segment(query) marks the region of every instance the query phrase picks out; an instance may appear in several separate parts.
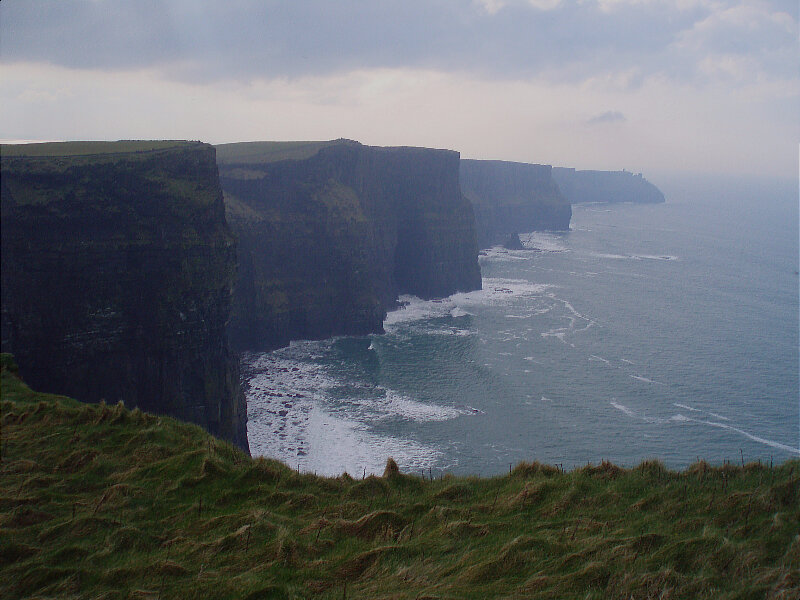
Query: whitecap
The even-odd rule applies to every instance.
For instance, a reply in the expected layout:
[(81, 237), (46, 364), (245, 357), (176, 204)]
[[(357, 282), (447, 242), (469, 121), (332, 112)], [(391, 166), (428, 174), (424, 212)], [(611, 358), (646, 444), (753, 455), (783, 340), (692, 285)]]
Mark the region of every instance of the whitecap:
[(433, 404), (428, 404), (412, 399), (393, 390), (386, 390), (385, 401), (377, 403), (376, 407), (384, 418), (397, 417), (420, 422), (443, 421), (459, 417), (465, 413), (457, 408)]
[(614, 401), (611, 401), (610, 404), (615, 408), (630, 417), (636, 417), (635, 413), (627, 407)]
[(740, 429), (727, 424), (710, 421), (695, 420), (694, 421), (711, 426), (729, 430), (736, 432), (754, 441), (779, 449), (786, 451), (790, 453), (800, 455), (800, 449), (792, 447), (782, 443), (757, 436)]
[(632, 256), (632, 258), (639, 259), (651, 260), (670, 261), (678, 260), (678, 256), (668, 255), (655, 255), (641, 254), (637, 254)]
[(526, 249), (543, 251), (548, 252), (564, 252), (568, 249), (561, 234), (545, 232), (529, 232), (519, 235), (520, 240)]

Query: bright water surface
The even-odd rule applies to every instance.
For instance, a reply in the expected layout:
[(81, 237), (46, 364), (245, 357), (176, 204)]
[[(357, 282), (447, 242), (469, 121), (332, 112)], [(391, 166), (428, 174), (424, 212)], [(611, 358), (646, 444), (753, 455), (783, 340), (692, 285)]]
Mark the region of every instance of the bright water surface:
[(798, 215), (796, 188), (764, 185), (665, 189), (669, 202), (659, 205), (575, 205), (571, 232), (522, 234), (526, 251), (489, 250), (480, 258), (484, 289), (431, 302), (405, 296), (406, 307), (390, 313), (385, 323), (386, 334), (297, 343), (272, 353), (245, 355), (243, 367), (251, 385), (247, 395), (251, 453), (279, 458), (294, 467), (331, 475), (381, 473), (387, 457), (394, 456), (402, 470), (491, 475), (507, 471), (511, 463), (536, 460), (570, 467), (607, 459), (628, 467), (653, 456), (678, 469), (697, 459), (782, 461), (800, 455), (800, 401), (798, 395)]

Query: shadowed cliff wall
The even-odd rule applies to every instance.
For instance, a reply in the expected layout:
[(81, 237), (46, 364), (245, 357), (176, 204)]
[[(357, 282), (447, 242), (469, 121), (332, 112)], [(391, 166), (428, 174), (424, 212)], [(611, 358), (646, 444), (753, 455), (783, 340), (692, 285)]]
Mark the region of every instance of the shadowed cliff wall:
[(635, 174), (625, 171), (597, 171), (591, 170), (581, 171), (570, 168), (555, 167), (553, 171), (553, 176), (562, 192), (571, 203), (594, 202), (617, 202), (660, 203), (665, 201), (663, 193), (654, 185), (645, 179), (639, 174)]
[(122, 142), (46, 144), (2, 147), (2, 350), (14, 353), (23, 376), (35, 389), (72, 396), (87, 401), (124, 401), (126, 405), (200, 424), (211, 432), (246, 449), (246, 409), (239, 385), (238, 360), (229, 350), (225, 329), (235, 271), (236, 247), (225, 221), (213, 147), (201, 143)]
[(240, 269), (229, 332), (237, 349), (268, 349), (287, 344), (291, 339), (311, 339), (381, 331), (387, 308), (393, 307), (399, 294), (407, 293), (430, 299), (481, 287), (472, 210), (459, 191), (459, 153), (421, 148), (378, 148), (342, 140), (320, 143), (253, 143), (218, 146), (218, 159), (229, 221), (239, 239)]
[(539, 230), (568, 230), (571, 217), (571, 206), (561, 193), (552, 176), (552, 166), (513, 162), (463, 159), (460, 165), (461, 187), (466, 198), (472, 203), (475, 214), (477, 236), (480, 247), (487, 247), (500, 241), (507, 235)]

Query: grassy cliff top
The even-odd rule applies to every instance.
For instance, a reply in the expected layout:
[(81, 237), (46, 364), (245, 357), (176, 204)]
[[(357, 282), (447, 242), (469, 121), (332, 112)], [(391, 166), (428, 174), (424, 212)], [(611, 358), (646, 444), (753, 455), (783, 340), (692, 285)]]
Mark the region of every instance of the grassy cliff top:
[(177, 140), (123, 140), (119, 141), (78, 141), (13, 144), (0, 144), (0, 155), (10, 157), (59, 157), (142, 152), (144, 152), (180, 147), (190, 147), (198, 145), (202, 142), (197, 142)]
[(286, 141), (280, 142), (268, 141), (241, 142), (216, 145), (218, 163), (222, 165), (230, 163), (241, 164), (250, 164), (276, 162), (284, 160), (305, 160), (315, 155), (323, 148), (340, 144), (358, 144), (350, 140), (338, 139), (327, 141)]
[(2, 461), (0, 465), (0, 596), (11, 598), (399, 598), (637, 598), (797, 598), (800, 587), (800, 496), (800, 462), (793, 461), (774, 467), (757, 464), (716, 466), (700, 462), (681, 472), (668, 471), (656, 460), (626, 470), (607, 463), (566, 472), (538, 463), (518, 465), (511, 474), (487, 479), (447, 477), (434, 481), (399, 473), (390, 461), (383, 477), (327, 478), (298, 473), (273, 460), (252, 459), (194, 426), (116, 406), (82, 404), (72, 399), (33, 392), (18, 379), (10, 355), (2, 355)]

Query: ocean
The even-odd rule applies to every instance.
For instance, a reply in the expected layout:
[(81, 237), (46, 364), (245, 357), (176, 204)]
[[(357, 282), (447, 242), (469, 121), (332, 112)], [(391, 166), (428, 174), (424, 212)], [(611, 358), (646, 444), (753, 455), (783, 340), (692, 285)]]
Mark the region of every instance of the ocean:
[(683, 468), (700, 458), (715, 463), (759, 460), (777, 463), (800, 456), (800, 397), (798, 393), (798, 205), (796, 185), (761, 181), (694, 180), (662, 184), (666, 204), (575, 204), (570, 232), (520, 234), (525, 250), (488, 249), (479, 257), (484, 289), (432, 301), (403, 296), (403, 307), (388, 314), (383, 335), (294, 342), (286, 349), (243, 356), (243, 371), (248, 382), (248, 435), (252, 455), (274, 457), (302, 471), (328, 475), (382, 473), (387, 457), (393, 457), (405, 473), (497, 475), (521, 461), (539, 461), (569, 468), (607, 460), (626, 467), (654, 457), (672, 468)]

